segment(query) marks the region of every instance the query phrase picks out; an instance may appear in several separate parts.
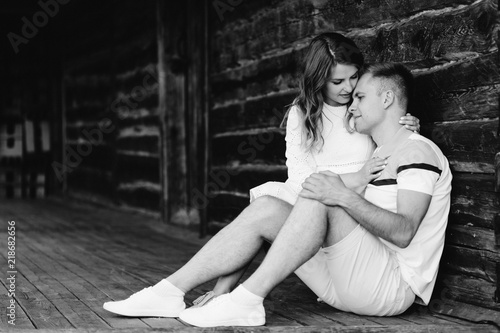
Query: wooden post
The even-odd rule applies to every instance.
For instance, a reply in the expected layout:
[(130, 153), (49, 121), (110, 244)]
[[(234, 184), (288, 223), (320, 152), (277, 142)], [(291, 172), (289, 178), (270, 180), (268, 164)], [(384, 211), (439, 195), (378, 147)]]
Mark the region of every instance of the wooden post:
[(166, 1), (157, 0), (157, 36), (158, 58), (158, 71), (159, 93), (159, 99), (158, 106), (159, 112), (160, 134), (159, 144), (160, 156), (160, 181), (162, 190), (160, 198), (160, 208), (162, 221), (166, 222), (170, 216), (169, 195), (167, 159), (168, 157), (168, 147), (167, 143), (168, 125), (166, 117), (166, 101), (167, 97), (166, 92), (166, 65), (165, 42)]
[(206, 125), (207, 93), (205, 88), (207, 83), (206, 74), (207, 43), (206, 20), (206, 1), (198, 0), (190, 0), (186, 2), (169, 2), (158, 0), (158, 54), (160, 138), (160, 162), (162, 194), (160, 203), (163, 220), (170, 223), (185, 225), (199, 223), (206, 207), (198, 205), (193, 198), (194, 193), (203, 193), (204, 181), (206, 173), (207, 135)]
[(158, 0), (158, 40), (159, 102), (160, 140), (160, 178), (162, 189), (161, 202), (160, 204), (163, 222), (182, 224), (190, 223), (187, 212), (187, 188), (186, 183), (187, 179), (186, 115), (186, 50), (185, 46), (186, 34), (186, 4), (182, 2), (169, 2)]
[(187, 88), (187, 110), (188, 170), (188, 179), (187, 183), (188, 193), (188, 202), (190, 209), (190, 218), (195, 219), (199, 222), (201, 238), (207, 234), (206, 208), (207, 204), (204, 191), (208, 169), (208, 85), (208, 41), (207, 8), (207, 0), (187, 0), (187, 53), (188, 57)]

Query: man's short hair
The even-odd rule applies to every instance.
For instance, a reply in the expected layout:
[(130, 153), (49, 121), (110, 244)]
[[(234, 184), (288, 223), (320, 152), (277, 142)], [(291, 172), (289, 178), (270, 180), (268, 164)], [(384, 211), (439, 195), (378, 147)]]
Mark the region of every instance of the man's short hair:
[(404, 65), (396, 63), (380, 63), (376, 64), (370, 65), (363, 70), (364, 74), (371, 74), (373, 78), (377, 78), (380, 84), (376, 95), (380, 95), (383, 91), (392, 90), (398, 98), (403, 109), (407, 110), (413, 98), (414, 81), (413, 76), (409, 70)]

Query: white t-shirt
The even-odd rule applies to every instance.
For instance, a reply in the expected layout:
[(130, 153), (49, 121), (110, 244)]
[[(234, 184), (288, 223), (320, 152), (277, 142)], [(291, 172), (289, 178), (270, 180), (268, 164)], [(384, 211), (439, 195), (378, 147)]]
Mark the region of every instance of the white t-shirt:
[(381, 239), (389, 248), (395, 252), (400, 265), (403, 278), (411, 287), (414, 293), (421, 298), (424, 303), (428, 305), (436, 280), (440, 259), (443, 251), (445, 234), (450, 206), (450, 197), (452, 176), (448, 161), (437, 146), (431, 141), (402, 127), (393, 138), (391, 142), (376, 149), (373, 155), (384, 158), (389, 156), (388, 163), (380, 177), (366, 187), (365, 198), (372, 203), (387, 210), (397, 213), (397, 194), (399, 189), (411, 190), (431, 195), (431, 200), (428, 210), (415, 235), (409, 246), (403, 249), (387, 241)]

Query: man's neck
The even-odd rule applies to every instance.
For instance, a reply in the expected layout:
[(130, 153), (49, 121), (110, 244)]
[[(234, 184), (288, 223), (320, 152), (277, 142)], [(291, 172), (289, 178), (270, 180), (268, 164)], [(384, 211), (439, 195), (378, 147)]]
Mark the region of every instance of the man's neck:
[(386, 143), (390, 141), (393, 136), (404, 126), (400, 124), (399, 125), (398, 121), (391, 121), (389, 122), (387, 121), (372, 131), (371, 136), (378, 148), (382, 146)]

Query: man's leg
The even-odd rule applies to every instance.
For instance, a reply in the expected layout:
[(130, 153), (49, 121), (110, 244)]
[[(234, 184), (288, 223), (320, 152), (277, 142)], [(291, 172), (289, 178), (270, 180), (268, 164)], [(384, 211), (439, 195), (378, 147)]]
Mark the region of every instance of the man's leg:
[(201, 284), (219, 277), (234, 273), (245, 267), (256, 255), (265, 240), (274, 239), (282, 227), (292, 209), (291, 205), (281, 200), (271, 197), (261, 197), (256, 200), (248, 207), (231, 223), (219, 232), (187, 263), (166, 279), (174, 285), (186, 292)]
[(248, 326), (263, 325), (265, 321), (264, 309), (262, 305), (263, 298), (279, 283), (317, 253), (321, 245), (339, 241), (349, 234), (357, 225), (356, 223), (337, 221), (338, 216), (346, 213), (340, 208), (328, 207), (317, 201), (299, 198), (286, 222), (279, 232), (263, 262), (254, 274), (239, 287), (229, 294), (218, 297), (220, 301), (210, 303), (204, 307), (196, 309), (189, 309), (181, 313), (180, 319), (196, 326)]
[(295, 271), (298, 277), (319, 297), (326, 303), (338, 309), (359, 314), (382, 316), (398, 314), (407, 309), (412, 303), (415, 297), (411, 289), (402, 277), (396, 255), (377, 237), (371, 234), (342, 209), (329, 209), (330, 228), (332, 232), (328, 232), (325, 246), (311, 259)]
[(318, 201), (300, 198), (297, 202), (294, 209), (278, 235), (261, 265), (243, 284), (247, 290), (264, 298), (273, 288), (315, 255), (322, 246), (330, 246), (338, 242), (348, 235), (358, 225), (343, 209), (336, 207), (328, 207)]
[[(176, 316), (185, 306), (183, 300), (184, 293), (201, 284), (218, 277), (232, 273), (244, 267), (256, 254), (265, 239), (274, 239), (292, 209), (291, 205), (281, 200), (271, 197), (261, 197), (251, 203), (235, 220), (216, 235), (187, 263), (173, 274), (152, 287), (136, 293), (126, 300), (117, 302), (110, 302), (103, 304), (106, 310), (119, 314), (129, 316), (162, 316), (171, 317)], [(166, 312), (160, 308), (172, 308)], [(175, 306), (170, 306), (169, 303), (175, 303)]]

